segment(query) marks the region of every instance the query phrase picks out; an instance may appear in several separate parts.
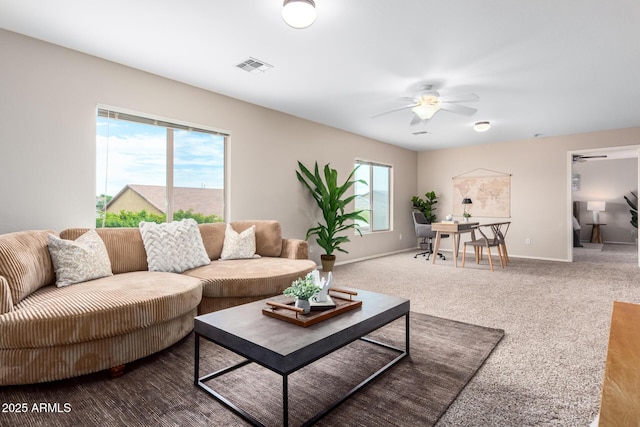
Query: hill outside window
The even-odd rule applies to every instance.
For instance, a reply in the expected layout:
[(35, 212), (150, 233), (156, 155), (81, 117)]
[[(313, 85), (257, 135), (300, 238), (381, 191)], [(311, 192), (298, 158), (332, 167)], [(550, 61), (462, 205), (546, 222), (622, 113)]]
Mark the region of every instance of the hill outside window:
[(107, 109), (98, 108), (96, 123), (96, 227), (137, 227), (140, 221), (155, 222), (169, 222), (186, 218), (194, 218), (198, 223), (223, 221), (225, 194), (224, 190), (226, 134), (201, 127), (171, 122)]

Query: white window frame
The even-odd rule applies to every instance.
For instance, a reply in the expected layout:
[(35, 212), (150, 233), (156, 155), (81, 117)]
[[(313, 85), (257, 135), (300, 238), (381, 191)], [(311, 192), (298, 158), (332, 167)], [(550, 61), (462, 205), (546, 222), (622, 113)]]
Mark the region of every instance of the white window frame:
[[(354, 164), (356, 168), (360, 164), (369, 166), (369, 198), (368, 202), (369, 220), (369, 226), (367, 230), (363, 230), (363, 233), (370, 233), (387, 232), (393, 230), (393, 165), (386, 163), (361, 159), (355, 159)], [(388, 221), (387, 228), (381, 229), (374, 229), (374, 216), (375, 216), (373, 208), (373, 190), (374, 186), (373, 181), (373, 171), (374, 167), (383, 167), (388, 168), (388, 198), (387, 213)]]
[[(166, 186), (167, 190), (166, 201), (166, 222), (173, 222), (173, 178), (174, 170), (173, 165), (174, 161), (173, 132), (174, 129), (192, 131), (222, 136), (224, 139), (224, 166), (223, 189), (223, 220), (227, 221), (230, 211), (229, 204), (228, 173), (229, 159), (229, 144), (231, 133), (228, 131), (207, 126), (158, 116), (117, 107), (110, 106), (102, 104), (98, 104), (96, 110), (96, 117), (106, 117), (151, 125), (160, 126), (170, 130), (167, 143), (167, 155)], [(167, 165), (171, 165), (170, 169)]]

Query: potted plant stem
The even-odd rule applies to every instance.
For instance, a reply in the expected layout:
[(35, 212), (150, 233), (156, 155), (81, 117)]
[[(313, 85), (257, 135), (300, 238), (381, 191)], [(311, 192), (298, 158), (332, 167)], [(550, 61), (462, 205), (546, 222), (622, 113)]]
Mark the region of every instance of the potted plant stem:
[[(335, 262), (335, 251), (349, 253), (340, 246), (350, 241), (348, 236), (340, 235), (350, 229), (355, 229), (358, 235), (363, 236), (356, 220), (368, 223), (367, 219), (362, 216), (362, 210), (351, 212), (346, 212), (347, 205), (355, 199), (356, 195), (346, 196), (347, 190), (355, 184), (353, 177), (357, 167), (352, 170), (344, 184), (338, 184), (338, 172), (326, 163), (321, 176), (317, 161), (312, 172), (298, 160), (299, 171), (295, 171), (297, 178), (309, 191), (315, 200), (322, 213), (323, 221), (317, 223), (317, 226), (308, 229), (306, 239), (317, 235), (316, 242), (326, 252), (321, 256), (323, 271), (331, 271)], [(363, 180), (356, 181), (367, 185)]]

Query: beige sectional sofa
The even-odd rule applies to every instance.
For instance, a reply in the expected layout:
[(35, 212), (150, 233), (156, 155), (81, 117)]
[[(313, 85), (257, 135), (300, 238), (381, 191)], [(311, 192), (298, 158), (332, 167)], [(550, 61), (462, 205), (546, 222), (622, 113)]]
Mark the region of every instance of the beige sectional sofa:
[[(220, 260), (225, 238), (225, 223), (198, 225), (210, 264), (188, 270), (182, 273), (148, 271), (147, 256), (139, 229), (96, 229), (107, 250), (113, 275), (62, 287), (55, 287), (56, 273), (48, 248), (48, 237), (52, 230), (27, 231), (0, 235), (0, 385), (36, 383), (62, 379), (120, 366), (168, 347), (188, 334), (192, 329), (195, 315), (225, 308), (279, 294), (296, 279), (316, 268), (315, 262), (308, 260), (308, 247), (306, 241), (282, 238), (280, 224), (276, 221), (241, 221), (230, 224), (238, 233), (255, 225), (256, 258)], [(60, 231), (60, 239), (75, 240), (90, 229), (73, 228)]]

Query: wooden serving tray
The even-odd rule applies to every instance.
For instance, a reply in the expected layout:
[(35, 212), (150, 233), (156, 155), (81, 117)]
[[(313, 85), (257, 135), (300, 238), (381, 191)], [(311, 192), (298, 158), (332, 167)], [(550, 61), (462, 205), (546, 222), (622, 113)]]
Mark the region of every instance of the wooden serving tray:
[[(303, 310), (294, 306), (294, 300), (288, 297), (285, 302), (269, 301), (265, 302), (269, 307), (263, 308), (262, 313), (267, 316), (286, 321), (303, 327), (307, 327), (315, 324), (350, 310), (360, 307), (363, 302), (351, 298), (358, 293), (353, 291), (335, 288), (329, 289), (333, 301), (337, 307), (321, 311), (311, 311), (307, 314), (302, 314)], [(336, 295), (337, 292), (342, 295)]]

